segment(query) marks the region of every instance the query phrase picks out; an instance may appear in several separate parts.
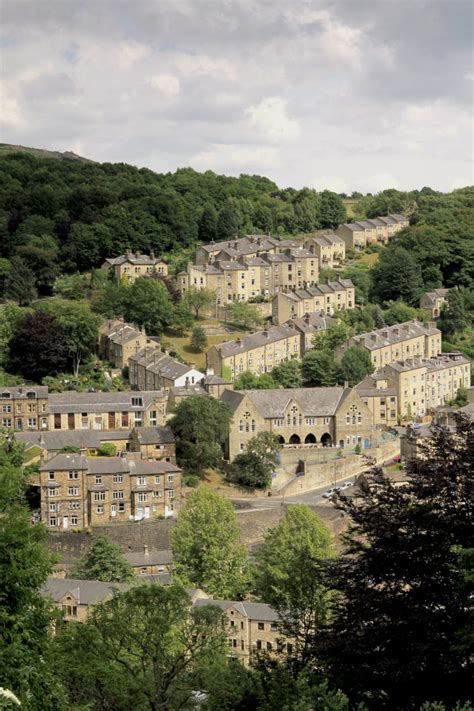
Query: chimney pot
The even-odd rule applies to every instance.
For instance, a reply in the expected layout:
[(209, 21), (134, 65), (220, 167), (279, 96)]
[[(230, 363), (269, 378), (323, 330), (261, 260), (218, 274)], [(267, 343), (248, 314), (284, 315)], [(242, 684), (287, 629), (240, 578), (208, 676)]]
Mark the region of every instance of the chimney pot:
[(149, 549), (147, 544), (144, 544), (143, 548), (144, 550), (144, 555), (147, 556), (149, 555)]

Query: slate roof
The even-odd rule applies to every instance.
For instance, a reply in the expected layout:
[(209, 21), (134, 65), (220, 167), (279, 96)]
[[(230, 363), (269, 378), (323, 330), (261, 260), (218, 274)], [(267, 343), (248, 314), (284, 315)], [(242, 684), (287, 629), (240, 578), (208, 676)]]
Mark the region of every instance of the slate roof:
[[(67, 391), (60, 393), (51, 393), (49, 396), (49, 408), (51, 413), (98, 412), (142, 410), (146, 409), (150, 406), (158, 399), (165, 399), (165, 394), (163, 390), (158, 391), (122, 392), (97, 392), (93, 393), (87, 392)], [(143, 402), (143, 406), (132, 405), (132, 397), (141, 397)]]
[(207, 396), (208, 394), (204, 388), (199, 384), (190, 384), (187, 386), (175, 386), (169, 389), (169, 394), (175, 397), (182, 397), (194, 395), (202, 396), (203, 395)]
[(412, 320), (391, 326), (386, 326), (382, 328), (354, 336), (349, 341), (363, 346), (370, 350), (378, 349), (384, 346), (401, 342), (405, 340), (419, 336), (424, 336), (440, 334), (439, 329), (428, 327), (416, 320)]
[(327, 330), (336, 320), (316, 312), (311, 313), (299, 318), (293, 318), (286, 323), (293, 323), (297, 329), (304, 333), (313, 332), (316, 330)]
[(266, 419), (283, 417), (290, 402), (295, 401), (302, 409), (304, 416), (333, 416), (339, 405), (351, 391), (351, 389), (338, 386), (326, 388), (304, 388), (259, 390), (225, 391), (220, 399), (225, 402), (235, 411), (245, 395), (250, 399), (260, 414)]
[(125, 254), (115, 258), (108, 258), (104, 261), (113, 266), (116, 265), (120, 265), (125, 263), (129, 263), (137, 265), (145, 265), (152, 266), (158, 263), (163, 263), (162, 259), (148, 255), (137, 253), (133, 253), (129, 254)]
[(218, 600), (210, 598), (198, 598), (193, 604), (198, 607), (208, 605), (215, 606), (225, 611), (230, 609), (234, 609), (244, 616), (251, 620), (269, 622), (276, 622), (279, 618), (275, 610), (265, 603), (259, 603), (243, 601)]
[(65, 579), (48, 577), (47, 581), (41, 592), (42, 596), (51, 598), (54, 602), (58, 602), (64, 598), (70, 591), (81, 605), (91, 605), (99, 603), (126, 589), (126, 585), (118, 583), (111, 583), (91, 580), (71, 579)]
[(227, 357), (248, 351), (261, 346), (276, 342), (295, 335), (295, 330), (287, 323), (280, 326), (274, 326), (262, 331), (236, 339), (221, 343), (215, 346), (216, 350), (220, 353), (221, 357)]
[(398, 222), (391, 217), (389, 216), (379, 216), (377, 219), (382, 222), (382, 223), (387, 225), (390, 226), (398, 224)]
[(134, 567), (142, 567), (146, 565), (171, 565), (173, 561), (172, 550), (164, 550), (162, 551), (150, 551), (146, 553), (142, 551), (140, 552), (129, 552), (123, 554), (128, 563)]
[[(48, 386), (28, 386), (25, 385), (21, 386), (14, 386), (10, 387), (0, 386), (0, 399), (5, 399), (5, 396), (8, 392), (10, 399), (23, 399), (46, 398), (48, 397)], [(26, 393), (34, 393), (34, 398), (32, 397), (28, 398)]]
[(88, 457), (81, 455), (71, 453), (60, 453), (43, 463), (40, 467), (40, 471), (55, 471), (84, 470), (91, 474), (111, 474), (122, 473), (134, 475), (159, 474), (163, 474), (182, 471), (177, 465), (164, 461), (135, 459), (122, 457)]
[(450, 290), (446, 288), (438, 288), (424, 294), (423, 295), (423, 296), (428, 298), (430, 301), (434, 302), (439, 298), (445, 298), (449, 292)]

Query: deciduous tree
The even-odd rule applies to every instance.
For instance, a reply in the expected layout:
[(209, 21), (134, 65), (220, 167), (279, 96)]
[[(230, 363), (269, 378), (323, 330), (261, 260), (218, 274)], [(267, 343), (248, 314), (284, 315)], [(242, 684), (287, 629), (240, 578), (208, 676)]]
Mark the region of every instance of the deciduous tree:
[(201, 289), (191, 286), (185, 293), (183, 299), (183, 303), (194, 310), (196, 318), (199, 318), (199, 316), (201, 309), (208, 309), (215, 305), (216, 301), (216, 294), (212, 290), (205, 288)]
[(171, 324), (173, 320), (173, 306), (168, 291), (161, 281), (140, 276), (124, 293), (124, 315), (126, 320), (146, 329), (147, 335), (155, 335), (163, 331), (166, 326)]
[(133, 579), (133, 571), (121, 552), (119, 547), (108, 540), (105, 535), (99, 535), (93, 542), (89, 550), (85, 556), (77, 565), (73, 573), (73, 577), (88, 580), (99, 580), (105, 582), (124, 582)]
[(208, 344), (207, 335), (205, 330), (201, 326), (197, 325), (193, 328), (190, 344), (193, 350), (197, 352), (201, 352), (204, 351)]
[(224, 599), (234, 599), (242, 595), (246, 587), (246, 550), (239, 542), (240, 533), (234, 509), (230, 502), (209, 489), (200, 488), (193, 492), (179, 512), (177, 522), (172, 532), (172, 546), (175, 576), (184, 586), (201, 588), (212, 596)]
[(242, 328), (247, 329), (255, 328), (263, 323), (263, 319), (256, 307), (244, 301), (235, 301), (227, 306), (227, 317), (229, 321)]
[(346, 350), (341, 359), (340, 364), (342, 379), (348, 383), (352, 387), (364, 379), (368, 375), (374, 372), (374, 367), (370, 355), (367, 350), (358, 346), (351, 346)]
[(8, 274), (5, 279), (5, 293), (7, 297), (12, 299), (17, 302), (19, 306), (23, 306), (28, 305), (36, 298), (37, 294), (35, 284), (35, 276), (33, 272), (28, 266), (24, 260), (19, 257), (13, 257), (10, 262), (11, 266)]
[(70, 360), (68, 343), (63, 329), (52, 315), (43, 311), (39, 311), (32, 313), (28, 313), (17, 325), (15, 334), (10, 341), (8, 363), (12, 372), (21, 374), (25, 378), (39, 383), (43, 377), (67, 371)]

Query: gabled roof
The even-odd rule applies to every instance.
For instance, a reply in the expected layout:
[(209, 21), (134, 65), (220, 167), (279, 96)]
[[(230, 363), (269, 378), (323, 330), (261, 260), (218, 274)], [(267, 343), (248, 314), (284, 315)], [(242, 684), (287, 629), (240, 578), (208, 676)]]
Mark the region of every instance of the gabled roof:
[(130, 253), (121, 255), (115, 258), (107, 258), (105, 261), (112, 266), (119, 265), (126, 263), (137, 265), (142, 265), (153, 266), (159, 263), (163, 263), (162, 259), (139, 253)]
[(239, 392), (250, 399), (263, 418), (283, 418), (290, 403), (295, 400), (303, 411), (304, 416), (333, 416), (342, 400), (353, 390), (349, 388), (345, 389), (340, 386), (325, 388), (306, 388), (259, 390), (244, 390)]
[(382, 328), (354, 336), (349, 341), (363, 346), (370, 350), (377, 349), (387, 345), (398, 343), (411, 338), (422, 336), (436, 335), (441, 333), (438, 329), (429, 327), (416, 320), (413, 320), (391, 326), (386, 326)]
[(41, 591), (42, 596), (51, 598), (55, 603), (60, 602), (69, 592), (73, 595), (79, 604), (88, 605), (97, 604), (112, 597), (116, 594), (124, 591), (128, 587), (124, 584), (103, 582), (99, 581), (75, 579), (65, 579), (48, 577), (46, 583)]
[[(129, 411), (146, 409), (159, 399), (165, 399), (165, 394), (163, 390), (157, 391), (123, 392), (97, 392), (91, 393), (87, 392), (67, 391), (60, 393), (51, 393), (49, 396), (49, 408), (51, 413), (98, 412)], [(132, 405), (132, 398), (142, 398), (143, 405), (140, 406)]]
[(250, 620), (269, 622), (276, 622), (279, 618), (275, 610), (265, 603), (258, 603), (243, 601), (217, 600), (210, 598), (198, 598), (194, 603), (195, 606), (199, 606), (212, 605), (226, 611), (230, 609), (234, 609), (242, 615)]
[(148, 565), (171, 565), (173, 561), (172, 550), (162, 550), (164, 551), (134, 552), (128, 552), (124, 554), (124, 556), (128, 563), (134, 567), (142, 567)]
[(282, 340), (295, 335), (295, 331), (289, 323), (279, 326), (274, 326), (259, 332), (246, 336), (221, 343), (213, 347), (220, 353), (221, 357), (227, 357), (241, 353), (264, 345)]

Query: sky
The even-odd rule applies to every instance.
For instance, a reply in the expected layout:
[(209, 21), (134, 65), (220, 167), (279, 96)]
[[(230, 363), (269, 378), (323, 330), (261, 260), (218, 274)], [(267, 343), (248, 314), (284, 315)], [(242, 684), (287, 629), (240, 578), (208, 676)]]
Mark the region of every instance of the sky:
[(235, 176), (244, 173), (266, 175), (283, 187), (310, 187), (319, 190), (375, 192), (386, 188), (413, 189), (426, 186), (445, 191), (473, 183), (473, 3), (469, 0), (182, 0), (2, 0), (0, 7), (1, 40), (0, 47), (0, 142), (64, 151), (69, 150), (97, 161), (125, 162), (163, 172), (186, 166)]

